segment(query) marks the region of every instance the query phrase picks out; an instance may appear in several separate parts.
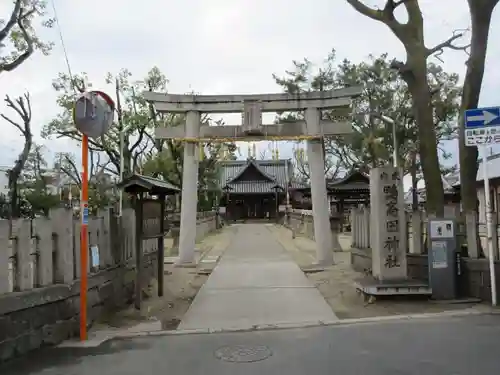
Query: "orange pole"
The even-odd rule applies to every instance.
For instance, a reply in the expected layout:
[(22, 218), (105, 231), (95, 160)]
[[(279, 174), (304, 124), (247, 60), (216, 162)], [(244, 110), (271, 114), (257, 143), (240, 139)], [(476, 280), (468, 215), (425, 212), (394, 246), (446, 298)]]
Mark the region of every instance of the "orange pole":
[(80, 245), (81, 271), (80, 298), (80, 341), (87, 341), (87, 306), (88, 274), (88, 258), (89, 254), (88, 247), (88, 171), (88, 136), (82, 134), (82, 178), (81, 201), (80, 213), (81, 219), (81, 247)]

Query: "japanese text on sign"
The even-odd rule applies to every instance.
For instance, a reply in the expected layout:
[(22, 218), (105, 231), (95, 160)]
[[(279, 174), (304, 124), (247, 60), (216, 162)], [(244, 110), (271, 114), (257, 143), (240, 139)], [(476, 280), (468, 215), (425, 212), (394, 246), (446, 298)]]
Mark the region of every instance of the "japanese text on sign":
[(385, 234), (384, 247), (385, 259), (384, 266), (387, 268), (401, 267), (401, 263), (398, 254), (400, 246), (400, 233), (399, 229), (400, 225), (399, 220), (399, 212), (398, 201), (399, 195), (398, 184), (400, 177), (398, 172), (391, 173), (393, 174), (381, 173), (381, 178), (385, 208)]
[(488, 128), (474, 129), (465, 129), (465, 142), (466, 146), (486, 145), (491, 144), (495, 144), (500, 143), (500, 128), (496, 127), (486, 127)]

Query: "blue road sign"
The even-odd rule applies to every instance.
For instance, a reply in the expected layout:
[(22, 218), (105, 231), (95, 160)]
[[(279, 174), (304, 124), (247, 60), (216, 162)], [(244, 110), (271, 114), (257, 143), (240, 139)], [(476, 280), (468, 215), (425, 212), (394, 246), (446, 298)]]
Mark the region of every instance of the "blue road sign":
[(483, 108), (473, 109), (465, 111), (465, 127), (470, 129), (473, 128), (482, 128), (487, 127), (500, 126), (500, 107), (491, 107), (489, 108)]

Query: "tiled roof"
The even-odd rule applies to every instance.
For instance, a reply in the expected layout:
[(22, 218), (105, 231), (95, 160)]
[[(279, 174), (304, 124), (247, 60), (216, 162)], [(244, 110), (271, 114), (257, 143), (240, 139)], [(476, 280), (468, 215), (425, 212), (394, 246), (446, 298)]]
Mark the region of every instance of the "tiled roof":
[(177, 187), (168, 182), (162, 180), (147, 176), (137, 174), (133, 174), (116, 185), (125, 191), (130, 192), (148, 192), (154, 195), (159, 194), (166, 194), (168, 195), (177, 193), (182, 191)]
[(357, 170), (353, 170), (341, 178), (331, 179), (327, 179), (327, 189), (334, 192), (346, 192), (353, 191), (351, 192), (360, 191), (369, 191), (369, 176)]
[[(240, 160), (222, 161), (220, 164), (220, 188), (224, 188), (227, 184), (231, 192), (236, 193), (270, 193), (274, 192), (273, 187), (278, 186), (285, 190), (287, 182), (290, 181), (292, 169), (291, 168), (291, 162), (288, 158), (283, 160)], [(262, 181), (243, 181), (231, 182), (237, 177), (242, 174), (245, 169), (251, 165), (252, 163), (263, 176)]]
[(241, 167), (238, 173), (233, 177), (225, 183), (228, 184), (236, 182), (242, 175), (250, 166), (254, 166), (262, 176), (263, 177), (269, 181), (275, 181), (275, 176), (269, 174), (262, 168), (260, 166), (256, 161), (257, 160), (249, 160), (245, 166)]
[(343, 184), (335, 185), (328, 185), (327, 183), (327, 189), (332, 191), (336, 191), (340, 192), (345, 191), (369, 191), (370, 189), (370, 185), (362, 182), (354, 182), (352, 183)]
[(266, 181), (240, 181), (233, 183), (227, 184), (229, 189), (230, 193), (268, 193), (275, 192), (280, 186), (274, 182)]
[(331, 187), (339, 185), (345, 185), (350, 183), (363, 184), (369, 185), (369, 176), (357, 170), (353, 170), (345, 175), (344, 177), (331, 179), (327, 179), (327, 184), (330, 188)]
[(292, 179), (293, 180), (289, 182), (289, 188), (293, 190), (293, 189), (298, 190), (304, 189), (308, 189), (310, 188), (309, 184), (297, 181), (295, 181)]

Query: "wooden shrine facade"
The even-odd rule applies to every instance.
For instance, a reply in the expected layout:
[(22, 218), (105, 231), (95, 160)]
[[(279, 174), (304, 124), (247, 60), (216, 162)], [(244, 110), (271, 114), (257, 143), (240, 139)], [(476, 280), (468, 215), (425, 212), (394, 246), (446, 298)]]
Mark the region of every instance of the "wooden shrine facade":
[(369, 176), (359, 171), (355, 170), (346, 174), (344, 177), (336, 179), (327, 179), (327, 187), (328, 195), (330, 196), (331, 212), (339, 212), (337, 213), (350, 212), (351, 207), (357, 207), (360, 205), (368, 205), (370, 198), (370, 183)]
[(369, 176), (357, 170), (353, 170), (341, 178), (327, 180), (327, 188), (330, 204), (330, 211), (332, 216), (339, 217), (341, 225), (340, 229), (350, 231), (350, 213), (352, 208), (369, 205), (370, 199), (370, 183)]
[(230, 220), (267, 219), (277, 218), (280, 211), (279, 207), (286, 204), (286, 195), (290, 185), (293, 168), (290, 160), (257, 160), (250, 158), (246, 160), (236, 160), (224, 161), (220, 163), (220, 181), (219, 186), (223, 193), (219, 205), (225, 209), (221, 212), (225, 212), (226, 218)]

